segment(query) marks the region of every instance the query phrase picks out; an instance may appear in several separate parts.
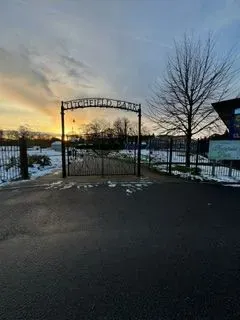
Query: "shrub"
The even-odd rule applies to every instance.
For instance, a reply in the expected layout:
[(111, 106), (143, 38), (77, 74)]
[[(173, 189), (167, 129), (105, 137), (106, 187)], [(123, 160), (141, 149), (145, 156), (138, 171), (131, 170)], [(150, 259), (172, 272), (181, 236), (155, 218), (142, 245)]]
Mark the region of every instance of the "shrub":
[(28, 165), (31, 167), (33, 167), (34, 164), (39, 165), (43, 167), (46, 166), (51, 165), (51, 159), (46, 155), (32, 155), (28, 156)]
[(19, 166), (19, 158), (12, 156), (9, 160), (9, 161), (5, 167), (6, 171), (7, 171), (11, 168), (17, 166)]
[(189, 173), (193, 175), (200, 175), (201, 173), (201, 169), (199, 168), (191, 168), (184, 166), (179, 165), (175, 165), (174, 167), (173, 165), (173, 170), (174, 170), (185, 173)]

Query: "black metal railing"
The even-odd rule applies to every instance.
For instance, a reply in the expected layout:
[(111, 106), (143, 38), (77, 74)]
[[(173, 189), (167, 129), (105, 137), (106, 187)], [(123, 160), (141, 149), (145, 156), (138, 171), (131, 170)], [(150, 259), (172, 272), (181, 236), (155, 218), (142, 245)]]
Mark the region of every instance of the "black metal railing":
[(9, 140), (1, 140), (0, 143), (0, 183), (4, 183), (10, 181), (24, 179), (28, 179), (29, 175), (28, 174), (28, 166), (27, 151), (27, 147), (26, 140), (23, 138), (15, 141)]
[(233, 179), (240, 180), (240, 161), (213, 161), (208, 158), (208, 144), (204, 144), (199, 140), (195, 140), (191, 142), (190, 155), (190, 167), (186, 167), (186, 143), (183, 141), (179, 142), (172, 138), (162, 141), (160, 140), (156, 142), (156, 137), (154, 143), (149, 140), (148, 146), (148, 150), (143, 153), (142, 158), (143, 162), (148, 163), (149, 168), (154, 168), (160, 171), (172, 174), (187, 174), (200, 175), (209, 179), (210, 177), (222, 179), (227, 177)]

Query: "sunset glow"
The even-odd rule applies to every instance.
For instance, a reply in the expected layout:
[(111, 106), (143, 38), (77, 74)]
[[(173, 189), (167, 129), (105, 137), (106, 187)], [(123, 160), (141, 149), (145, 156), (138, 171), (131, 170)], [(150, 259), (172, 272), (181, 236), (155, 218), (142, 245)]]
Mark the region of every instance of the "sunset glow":
[[(236, 29), (239, 24), (239, 14), (240, 10), (238, 1), (214, 1), (215, 7), (211, 7), (208, 1), (175, 1), (173, 7), (170, 1), (119, 1), (95, 0), (70, 1), (66, 0), (52, 1), (9, 0), (0, 2), (0, 12), (4, 13), (0, 20), (1, 31), (0, 64), (0, 129), (14, 129), (26, 123), (34, 130), (55, 133), (60, 133), (60, 101), (85, 97), (97, 97), (116, 98), (142, 104), (143, 110), (146, 110), (146, 99), (148, 98), (151, 84), (161, 75), (165, 67), (167, 57), (172, 51), (173, 40), (182, 36), (185, 31), (191, 30), (204, 38), (210, 30), (214, 30), (220, 51), (223, 47), (227, 50), (233, 46), (239, 48)], [(67, 131), (72, 129), (72, 118), (76, 121), (76, 131), (84, 124), (98, 117), (111, 121), (118, 116), (127, 115), (118, 111), (84, 110), (66, 114)], [(187, 11), (191, 13), (186, 20)], [(167, 11), (168, 19), (164, 18)]]

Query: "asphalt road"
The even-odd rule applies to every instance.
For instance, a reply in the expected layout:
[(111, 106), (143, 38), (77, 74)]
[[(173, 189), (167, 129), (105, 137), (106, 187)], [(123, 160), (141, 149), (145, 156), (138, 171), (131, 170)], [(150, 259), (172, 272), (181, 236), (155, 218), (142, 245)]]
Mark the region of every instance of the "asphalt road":
[(139, 319), (240, 319), (240, 270), (240, 207), (239, 203), (240, 189), (220, 186), (194, 183), (176, 182), (170, 180), (151, 184), (145, 182), (139, 184), (79, 185), (73, 182), (57, 183), (36, 186), (25, 184), (20, 188), (0, 191), (0, 319), (59, 319)]

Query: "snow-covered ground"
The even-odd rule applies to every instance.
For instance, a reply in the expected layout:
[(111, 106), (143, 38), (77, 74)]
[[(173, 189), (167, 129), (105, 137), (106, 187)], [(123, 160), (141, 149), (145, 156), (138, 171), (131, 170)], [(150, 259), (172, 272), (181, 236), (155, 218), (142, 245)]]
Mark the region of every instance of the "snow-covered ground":
[[(18, 165), (18, 160), (21, 152), (17, 149), (14, 150), (14, 152), (11, 152), (12, 147), (2, 147), (0, 150), (0, 185), (2, 186), (16, 179), (20, 178), (20, 169)], [(50, 148), (40, 149), (32, 148), (28, 148), (28, 155), (45, 155), (49, 157), (51, 161), (51, 165), (42, 167), (39, 165), (33, 165), (33, 167), (29, 167), (29, 173), (31, 180), (39, 177), (50, 173), (56, 170), (61, 168), (61, 152), (54, 151)], [(16, 160), (16, 165), (10, 165), (11, 157), (14, 157)]]
[[(165, 163), (169, 161), (169, 157), (170, 155), (168, 151), (163, 150), (151, 151), (151, 154), (148, 150), (144, 149), (146, 150), (141, 150), (141, 158), (142, 162), (150, 162), (152, 165), (160, 163)], [(173, 151), (172, 154), (172, 162), (175, 163), (183, 163), (184, 165), (185, 159), (185, 152)], [(123, 157), (134, 157), (134, 151), (132, 150), (121, 150), (120, 152), (119, 150), (119, 155)], [(208, 159), (202, 156), (199, 156), (199, 162), (204, 163), (208, 163), (209, 161)], [(196, 155), (192, 155), (190, 159), (191, 162), (196, 162)]]
[[(202, 156), (199, 156), (199, 163), (198, 168), (202, 169), (198, 176), (188, 172), (182, 172), (179, 167), (180, 166), (184, 167), (185, 157), (184, 152), (179, 152), (173, 151), (172, 158), (172, 174), (191, 179), (197, 179), (203, 181), (213, 181), (229, 183), (240, 183), (240, 170), (232, 169), (231, 177), (229, 177), (229, 168), (222, 165), (216, 165), (215, 170), (215, 176), (212, 175), (212, 166), (207, 164), (210, 163), (208, 159)], [(61, 168), (61, 152), (55, 151), (50, 148), (41, 149), (31, 148), (28, 151), (28, 155), (45, 155), (49, 157), (51, 161), (51, 165), (42, 167), (39, 165), (34, 165), (33, 167), (29, 167), (30, 178), (33, 179), (48, 174)], [(150, 164), (155, 169), (162, 172), (168, 172), (167, 167), (167, 163), (169, 160), (169, 151), (160, 150), (149, 153), (149, 150), (141, 150), (141, 159), (142, 163)], [(2, 162), (3, 157), (6, 164), (7, 153), (10, 161), (11, 156), (11, 152), (4, 150), (0, 148), (0, 185), (8, 183), (15, 172), (20, 174), (20, 170), (17, 164), (14, 166), (6, 169)], [(122, 150), (118, 152), (112, 152), (110, 155), (114, 157), (123, 158), (131, 158), (136, 157), (136, 153), (132, 150)], [(190, 157), (193, 164), (196, 160), (196, 156), (194, 155)], [(16, 151), (13, 156), (17, 157)], [(192, 165), (193, 169), (196, 165)]]
[(20, 169), (18, 164), (19, 160), (20, 152), (19, 146), (0, 146), (0, 184), (8, 181), (11, 179), (16, 179), (20, 177), (21, 173), (20, 174)]
[(61, 152), (56, 151), (51, 149), (52, 148), (46, 148), (37, 150), (33, 148), (29, 148), (28, 151), (28, 155), (45, 155), (49, 157), (51, 161), (51, 165), (42, 167), (39, 165), (34, 165), (34, 167), (29, 167), (29, 172), (31, 179), (34, 179), (38, 177), (43, 176), (52, 172), (56, 170), (61, 168)]
[[(231, 177), (229, 177), (229, 168), (220, 164), (216, 164), (215, 169), (215, 176), (212, 175), (212, 165), (208, 158), (199, 155), (198, 160), (198, 167), (201, 171), (200, 175), (194, 175), (190, 173), (177, 170), (173, 170), (175, 166), (185, 166), (185, 153), (180, 151), (173, 151), (172, 156), (172, 174), (191, 179), (196, 179), (204, 181), (211, 181), (231, 183), (240, 183), (240, 170), (232, 169)], [(167, 168), (167, 164), (169, 161), (169, 152), (164, 150), (160, 150), (149, 152), (149, 150), (141, 150), (141, 159), (142, 163), (146, 163), (151, 165), (151, 166), (159, 171), (164, 172), (168, 172)], [(134, 157), (134, 151), (130, 150), (123, 150), (119, 152), (119, 157)], [(192, 164), (196, 162), (196, 155), (192, 155), (190, 160)], [(195, 164), (190, 167), (195, 168)]]

